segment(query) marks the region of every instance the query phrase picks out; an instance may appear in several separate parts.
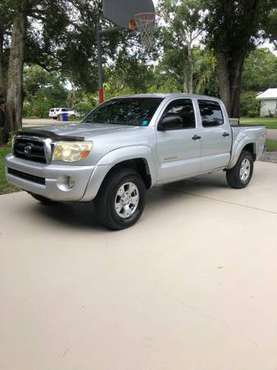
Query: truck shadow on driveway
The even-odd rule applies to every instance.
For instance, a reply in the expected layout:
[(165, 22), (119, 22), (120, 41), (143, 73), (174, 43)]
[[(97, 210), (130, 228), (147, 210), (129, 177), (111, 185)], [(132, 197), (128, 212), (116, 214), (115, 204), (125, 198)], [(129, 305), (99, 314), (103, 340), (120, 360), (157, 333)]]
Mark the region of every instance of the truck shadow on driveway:
[[(162, 208), (164, 212), (167, 206), (171, 206), (178, 201), (183, 200), (191, 196), (191, 193), (200, 193), (206, 194), (217, 189), (228, 189), (225, 181), (224, 176), (213, 175), (211, 176), (204, 176), (172, 183), (166, 185), (153, 188), (147, 193), (145, 211), (152, 213), (151, 217), (155, 217), (155, 213), (160, 213)], [(39, 219), (49, 219), (49, 221), (73, 228), (81, 229), (79, 228), (88, 229), (103, 230), (104, 228), (98, 223), (93, 202), (86, 203), (59, 203), (48, 206), (38, 204), (32, 208), (32, 212), (36, 212)]]

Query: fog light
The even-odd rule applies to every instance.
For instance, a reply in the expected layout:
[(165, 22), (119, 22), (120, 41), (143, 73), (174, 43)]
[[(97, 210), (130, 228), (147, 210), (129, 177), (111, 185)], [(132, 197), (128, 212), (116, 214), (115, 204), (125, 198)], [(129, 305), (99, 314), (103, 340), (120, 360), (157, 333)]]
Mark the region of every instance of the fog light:
[(74, 179), (72, 177), (68, 176), (62, 176), (58, 178), (57, 183), (58, 188), (63, 191), (69, 191), (74, 187), (75, 183)]

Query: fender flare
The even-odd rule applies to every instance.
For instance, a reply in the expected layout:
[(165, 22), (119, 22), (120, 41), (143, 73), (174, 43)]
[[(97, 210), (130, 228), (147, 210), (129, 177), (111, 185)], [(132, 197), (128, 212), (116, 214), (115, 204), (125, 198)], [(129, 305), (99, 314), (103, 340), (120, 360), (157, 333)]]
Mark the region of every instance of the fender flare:
[(256, 154), (256, 143), (250, 140), (244, 141), (246, 140), (242, 140), (238, 142), (237, 142), (234, 148), (233, 147), (232, 155), (228, 168), (229, 169), (233, 168), (237, 163), (240, 157), (243, 150), (246, 146), (250, 144), (254, 146), (254, 154)]
[(156, 168), (154, 164), (153, 155), (150, 147), (140, 145), (138, 146), (129, 146), (113, 150), (102, 157), (98, 162), (94, 170), (91, 175), (86, 189), (85, 194), (82, 200), (85, 201), (89, 201), (93, 200), (96, 196), (106, 176), (113, 167), (123, 162), (131, 160), (140, 159), (145, 160), (148, 167), (152, 182), (152, 185), (156, 183), (157, 179), (157, 175)]

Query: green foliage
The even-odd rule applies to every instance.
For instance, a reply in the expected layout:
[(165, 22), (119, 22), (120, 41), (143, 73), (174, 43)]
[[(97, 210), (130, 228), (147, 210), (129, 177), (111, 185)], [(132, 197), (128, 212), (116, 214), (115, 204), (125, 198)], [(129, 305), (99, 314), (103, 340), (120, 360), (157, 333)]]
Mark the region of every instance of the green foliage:
[(76, 97), (76, 103), (74, 106), (74, 107), (76, 110), (82, 117), (88, 113), (94, 108), (96, 107), (97, 103), (97, 97), (95, 94), (85, 93), (79, 92)]
[(244, 90), (254, 90), (258, 92), (265, 90), (268, 88), (277, 86), (277, 58), (270, 50), (266, 49), (257, 49), (252, 51), (246, 60), (244, 68), (242, 86)]
[(256, 98), (256, 93), (251, 91), (247, 91), (249, 92), (243, 92), (241, 96), (240, 108), (241, 114), (242, 116), (249, 117), (257, 117), (259, 114), (259, 107), (260, 105), (257, 99)]
[(195, 92), (198, 94), (202, 94), (214, 96), (218, 96), (218, 89), (216, 71), (216, 60), (214, 56), (212, 51), (207, 48), (193, 48), (194, 64), (194, 74), (193, 76), (195, 88)]
[(161, 0), (159, 4), (160, 11), (166, 23), (166, 27), (163, 28), (160, 34), (161, 42), (163, 49), (163, 53), (162, 64), (165, 70), (168, 69), (170, 73), (174, 75), (178, 89), (182, 91), (193, 92), (194, 88), (193, 79), (194, 67), (195, 61), (192, 50), (195, 42), (196, 42), (203, 31), (203, 11), (202, 13), (203, 4), (202, 0), (188, 0), (180, 2), (173, 2), (170, 0)]
[[(254, 46), (257, 34), (264, 36), (268, 35), (272, 40), (276, 39), (276, 8), (274, 11), (272, 0), (245, 1), (215, 0), (184, 0), (180, 1), (160, 0), (158, 12), (163, 18), (162, 27), (156, 32), (158, 49), (148, 56), (138, 42), (138, 35), (119, 30), (113, 30), (105, 33), (103, 37), (103, 60), (105, 72), (105, 86), (107, 98), (117, 95), (146, 92), (171, 92), (188, 90), (187, 85), (191, 74), (193, 91), (200, 94), (219, 95), (218, 80), (216, 74), (216, 55), (218, 50), (230, 52), (228, 61), (241, 52), (246, 55)], [(24, 79), (24, 116), (46, 117), (51, 107), (64, 105), (71, 106), (83, 113), (87, 112), (95, 105), (97, 97), (97, 70), (96, 25), (101, 9), (101, 1), (65, 0), (48, 0), (36, 1), (2, 0), (0, 6), (0, 28), (4, 33), (3, 52), (0, 56), (6, 77), (10, 44), (10, 34), (13, 16), (19, 5), (24, 3), (27, 16), (27, 30), (25, 40), (25, 60)], [(259, 49), (252, 52), (246, 60), (243, 76), (243, 91), (258, 91), (277, 86), (277, 71), (276, 56), (266, 50)], [(241, 107), (244, 114), (254, 114), (256, 107), (250, 93), (243, 94)], [(109, 22), (102, 20), (103, 31), (111, 30), (112, 26)], [(204, 40), (200, 36), (204, 34), (208, 37)], [(155, 59), (155, 63), (149, 63), (150, 59)], [(70, 85), (72, 90), (68, 91)]]
[(132, 56), (128, 55), (125, 51), (119, 53), (117, 61), (113, 67), (106, 69), (106, 82), (105, 86), (106, 92), (106, 97), (111, 97), (111, 96), (127, 94), (132, 93), (145, 93), (149, 91), (149, 88), (155, 84), (154, 76), (153, 71), (153, 67), (146, 65), (144, 60), (139, 60), (136, 55)]
[(246, 54), (255, 44), (255, 38), (257, 38), (261, 30), (264, 30), (268, 24), (271, 11), (274, 7), (275, 0), (245, 0), (241, 1), (219, 0), (206, 0), (204, 4), (204, 9), (208, 10), (206, 21), (207, 38), (215, 49), (219, 51), (220, 47), (225, 54), (228, 50), (231, 54), (242, 53)]
[(269, 36), (270, 41), (275, 44), (275, 47), (277, 47), (277, 6), (275, 2), (275, 7), (273, 7), (269, 15), (269, 17), (268, 21), (265, 26), (265, 33), (268, 38)]
[(50, 108), (62, 106), (66, 106), (66, 102), (68, 93), (64, 86), (65, 85), (64, 81), (58, 73), (50, 73), (37, 66), (32, 66), (30, 67), (26, 66), (24, 72), (24, 92), (25, 96), (23, 108), (23, 115), (26, 117), (48, 117), (48, 113)]

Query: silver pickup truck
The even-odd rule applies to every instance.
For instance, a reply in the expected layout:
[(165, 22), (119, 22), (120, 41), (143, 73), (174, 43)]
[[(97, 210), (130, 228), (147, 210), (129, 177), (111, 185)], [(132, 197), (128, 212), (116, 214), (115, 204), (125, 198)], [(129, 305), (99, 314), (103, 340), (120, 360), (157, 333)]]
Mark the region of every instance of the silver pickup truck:
[(47, 127), (43, 129), (27, 129), (20, 132), (14, 137), (12, 153), (6, 157), (6, 175), (9, 182), (26, 191), (43, 203), (74, 201), (89, 202), (95, 199), (96, 213), (102, 224), (113, 230), (123, 229), (134, 224), (142, 214), (144, 207), (146, 190), (156, 185), (168, 183), (218, 170), (225, 171), (228, 185), (237, 189), (246, 187), (252, 178), (254, 161), (260, 158), (264, 149), (266, 130), (261, 126), (231, 126), (224, 104), (219, 99), (203, 96), (176, 94), (147, 94), (115, 98), (101, 105), (87, 115), (80, 124), (70, 124)]

